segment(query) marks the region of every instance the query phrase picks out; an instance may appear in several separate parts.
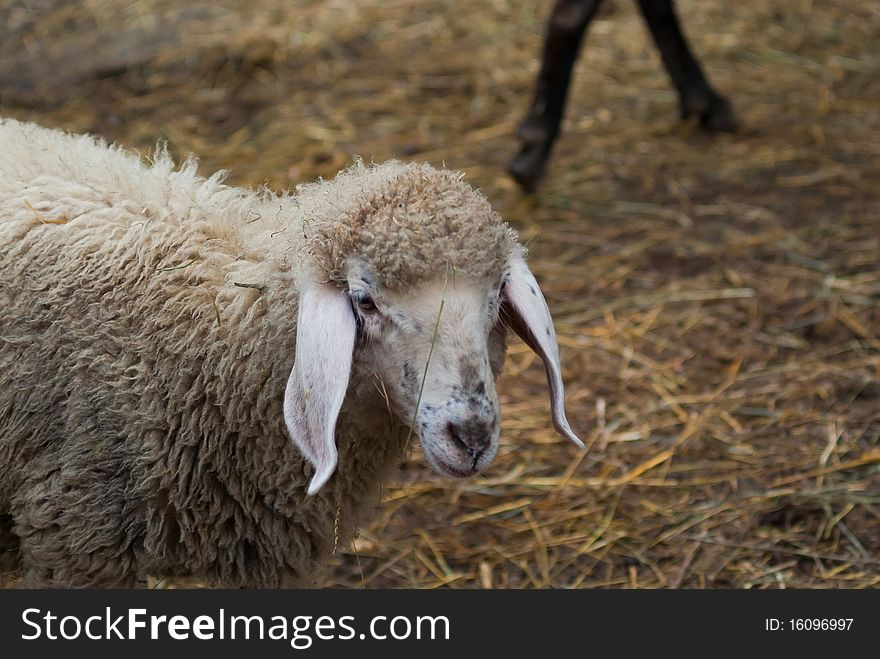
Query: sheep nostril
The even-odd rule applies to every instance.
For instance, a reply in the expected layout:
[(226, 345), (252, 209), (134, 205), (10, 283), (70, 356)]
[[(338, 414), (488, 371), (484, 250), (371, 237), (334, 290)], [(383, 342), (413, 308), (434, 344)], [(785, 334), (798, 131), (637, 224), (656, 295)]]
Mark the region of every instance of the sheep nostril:
[(458, 447), (469, 451), (470, 447), (462, 438), (460, 429), (454, 422), (449, 422), (447, 425), (447, 431), (449, 436)]
[(478, 461), (480, 457), (488, 447), (490, 442), (488, 435), (482, 432), (469, 432), (466, 426), (462, 427), (452, 421), (447, 424), (447, 431), (449, 436), (457, 447), (466, 451), (469, 457), (473, 460), (474, 464)]

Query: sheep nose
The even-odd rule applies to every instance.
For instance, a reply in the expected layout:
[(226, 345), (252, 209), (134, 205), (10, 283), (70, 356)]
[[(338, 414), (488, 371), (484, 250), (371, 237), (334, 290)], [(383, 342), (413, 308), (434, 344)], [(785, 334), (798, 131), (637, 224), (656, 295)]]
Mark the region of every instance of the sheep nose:
[(469, 419), (460, 421), (450, 421), (447, 426), (447, 431), (454, 444), (465, 450), (475, 463), (490, 445), (491, 437), (491, 424), (479, 419)]

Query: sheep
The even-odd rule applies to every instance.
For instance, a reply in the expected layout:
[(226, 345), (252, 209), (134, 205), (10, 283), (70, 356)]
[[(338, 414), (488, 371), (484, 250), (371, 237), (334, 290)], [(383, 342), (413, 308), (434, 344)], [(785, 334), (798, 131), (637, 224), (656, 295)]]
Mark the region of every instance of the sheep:
[[(601, 0), (557, 0), (551, 12), (545, 37), (541, 67), (535, 83), (531, 104), (526, 116), (519, 126), (520, 149), (508, 164), (508, 172), (525, 191), (534, 191), (541, 178), (554, 142), (558, 135), (574, 64), (586, 29), (598, 11)], [(678, 92), (682, 119), (696, 117), (702, 129), (711, 132), (736, 132), (737, 121), (728, 101), (712, 88), (690, 50), (680, 26), (672, 0), (638, 0), (638, 5), (660, 54), (667, 71)]]
[(0, 464), (0, 537), (15, 537), (14, 558), (24, 586), (138, 586), (149, 577), (194, 579), (216, 587), (319, 586), (329, 558), (377, 504), (380, 485), (417, 437), (431, 466), (446, 477), (467, 477), (486, 469), (499, 447), (499, 405), (494, 384), (504, 361), (506, 328), (512, 328), (544, 360), (555, 430), (582, 448), (566, 419), (558, 349), (551, 316), (515, 233), (459, 174), (422, 164), (356, 162), (331, 180), (304, 184), (285, 194), (227, 186), (221, 173), (202, 179), (192, 158), (178, 168), (161, 148), (151, 162), (97, 139), (6, 119), (0, 125)]

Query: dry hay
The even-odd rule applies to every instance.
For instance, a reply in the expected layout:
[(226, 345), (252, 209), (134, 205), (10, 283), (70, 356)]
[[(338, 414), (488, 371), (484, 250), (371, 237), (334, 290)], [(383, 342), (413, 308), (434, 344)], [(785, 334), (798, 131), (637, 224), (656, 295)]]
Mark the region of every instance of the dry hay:
[(343, 587), (868, 587), (880, 585), (880, 61), (880, 8), (874, 0), (766, 0), (747, 2), (679, 0), (686, 27), (715, 85), (731, 98), (745, 127), (739, 135), (711, 138), (676, 122), (675, 99), (631, 3), (617, 1), (595, 22), (588, 38), (563, 136), (538, 197), (524, 199), (502, 173), (530, 90), (548, 1), (268, 0), (187, 3), (166, 1), (12, 2), (0, 43), (0, 83), (4, 113), (108, 136), (146, 149), (163, 135), (177, 154), (199, 153), (206, 171), (230, 166), (234, 182), (282, 186), (339, 170), (355, 153), (380, 161), (393, 155), (463, 168), (531, 243), (533, 264), (558, 320), (572, 424), (587, 437), (589, 449), (580, 455), (550, 431), (542, 368), (522, 344), (514, 344), (500, 389), (504, 416), (502, 453), (484, 478), (454, 484), (431, 474), (416, 451), (386, 493), (377, 518), (336, 561), (331, 584)]

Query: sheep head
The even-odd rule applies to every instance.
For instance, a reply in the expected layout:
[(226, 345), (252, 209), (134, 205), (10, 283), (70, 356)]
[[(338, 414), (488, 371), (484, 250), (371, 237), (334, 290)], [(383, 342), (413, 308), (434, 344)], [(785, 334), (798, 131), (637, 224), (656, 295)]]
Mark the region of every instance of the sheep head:
[(494, 385), (504, 360), (506, 328), (513, 329), (544, 360), (550, 389), (554, 427), (564, 436), (582, 447), (566, 421), (558, 350), (549, 309), (512, 230), (497, 216), (483, 197), (451, 173), (421, 165), (409, 166), (393, 163), (351, 174), (351, 169), (326, 186), (337, 186), (336, 195), (349, 201), (333, 219), (314, 213), (307, 229), (311, 261), (323, 264), (324, 275), (307, 275), (302, 281), (295, 362), (285, 391), (284, 414), (291, 437), (316, 470), (308, 490), (313, 495), (327, 482), (336, 467), (335, 421), (347, 393), (353, 362), (379, 377), (392, 410), (420, 439), (428, 462), (439, 474), (465, 478), (488, 467), (497, 452), (500, 426), (499, 405)]

